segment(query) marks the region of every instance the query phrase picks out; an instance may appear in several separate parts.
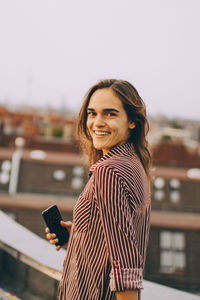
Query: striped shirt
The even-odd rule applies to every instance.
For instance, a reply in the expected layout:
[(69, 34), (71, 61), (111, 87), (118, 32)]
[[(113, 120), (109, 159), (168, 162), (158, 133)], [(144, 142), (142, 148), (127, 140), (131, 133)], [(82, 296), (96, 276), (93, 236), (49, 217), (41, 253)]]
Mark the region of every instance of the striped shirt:
[(67, 254), (64, 263), (62, 278), (59, 286), (58, 297), (59, 300), (94, 300), (99, 299), (107, 300), (116, 299), (115, 291), (142, 289), (143, 273), (145, 262), (146, 252), (149, 234), (150, 214), (150, 192), (148, 179), (141, 163), (135, 151), (132, 143), (128, 143), (114, 148), (90, 168), (89, 179), (74, 208), (73, 223), (67, 250)]

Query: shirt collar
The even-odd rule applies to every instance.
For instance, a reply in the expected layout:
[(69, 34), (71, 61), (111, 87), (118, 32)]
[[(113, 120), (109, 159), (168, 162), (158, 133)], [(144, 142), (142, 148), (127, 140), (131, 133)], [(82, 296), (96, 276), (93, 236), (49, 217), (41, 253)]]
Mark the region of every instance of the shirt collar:
[(102, 162), (109, 159), (115, 157), (113, 156), (128, 155), (133, 155), (131, 154), (135, 153), (135, 148), (133, 143), (129, 142), (121, 145), (118, 145), (113, 148), (106, 154), (101, 158), (94, 164), (90, 167), (89, 172), (89, 177), (90, 177), (98, 165)]

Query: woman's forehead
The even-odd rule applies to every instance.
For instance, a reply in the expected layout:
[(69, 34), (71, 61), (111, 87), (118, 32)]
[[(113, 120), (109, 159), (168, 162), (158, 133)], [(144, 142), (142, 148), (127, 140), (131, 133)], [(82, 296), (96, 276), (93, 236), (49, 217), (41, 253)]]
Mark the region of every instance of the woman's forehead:
[(104, 88), (106, 89), (98, 89), (98, 90), (94, 92), (89, 101), (88, 108), (93, 109), (98, 109), (103, 110), (114, 109), (119, 110), (123, 109), (123, 106), (122, 102), (118, 96), (109, 88)]

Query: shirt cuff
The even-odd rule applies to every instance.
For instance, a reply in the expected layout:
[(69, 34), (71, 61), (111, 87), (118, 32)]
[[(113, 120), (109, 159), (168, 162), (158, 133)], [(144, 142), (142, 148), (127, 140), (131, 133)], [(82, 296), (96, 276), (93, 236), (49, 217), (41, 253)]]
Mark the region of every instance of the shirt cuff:
[(143, 269), (132, 269), (122, 268), (117, 265), (113, 267), (112, 268), (110, 275), (110, 285), (111, 291), (119, 291), (130, 290), (143, 289)]

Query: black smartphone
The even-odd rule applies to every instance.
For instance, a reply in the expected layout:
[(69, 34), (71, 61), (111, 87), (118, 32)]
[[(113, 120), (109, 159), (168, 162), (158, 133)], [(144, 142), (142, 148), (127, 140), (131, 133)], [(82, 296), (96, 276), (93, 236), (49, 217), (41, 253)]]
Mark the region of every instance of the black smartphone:
[(42, 215), (47, 226), (50, 230), (51, 233), (55, 233), (59, 241), (56, 245), (56, 246), (58, 245), (62, 246), (67, 243), (69, 238), (69, 234), (68, 230), (64, 227), (60, 225), (60, 221), (62, 220), (62, 217), (58, 208), (57, 205), (53, 205), (51, 206), (42, 212)]

